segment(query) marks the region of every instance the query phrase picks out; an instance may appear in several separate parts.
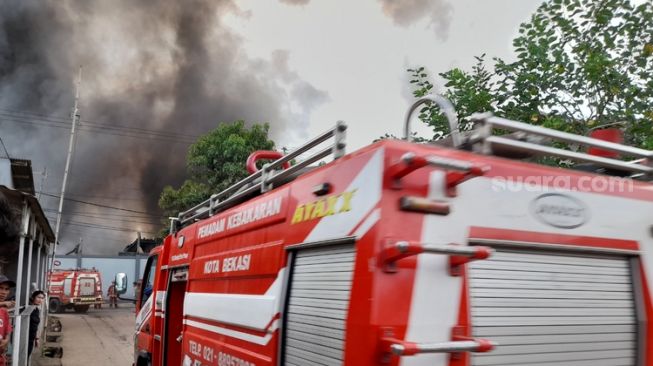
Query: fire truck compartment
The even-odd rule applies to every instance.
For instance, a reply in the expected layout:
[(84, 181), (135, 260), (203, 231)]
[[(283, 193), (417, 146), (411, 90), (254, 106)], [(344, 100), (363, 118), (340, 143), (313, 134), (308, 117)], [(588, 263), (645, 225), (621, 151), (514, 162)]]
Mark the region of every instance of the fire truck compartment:
[(471, 361), (473, 366), (510, 365), (568, 366), (633, 365), (637, 365), (638, 328), (637, 324), (636, 297), (633, 291), (633, 259), (627, 256), (583, 254), (545, 251), (533, 251), (499, 248), (489, 260), (473, 262), (469, 266), (469, 279), (473, 336), (498, 342), (500, 346), (491, 352), (474, 354)]
[(80, 277), (78, 282), (79, 284), (79, 295), (85, 297), (90, 296), (94, 298), (96, 293), (96, 290), (95, 279), (91, 277)]
[(355, 249), (353, 244), (327, 246), (298, 250), (295, 256), (287, 310), (287, 326), (285, 336), (285, 365), (342, 364), (344, 355), (344, 334), (354, 266)]

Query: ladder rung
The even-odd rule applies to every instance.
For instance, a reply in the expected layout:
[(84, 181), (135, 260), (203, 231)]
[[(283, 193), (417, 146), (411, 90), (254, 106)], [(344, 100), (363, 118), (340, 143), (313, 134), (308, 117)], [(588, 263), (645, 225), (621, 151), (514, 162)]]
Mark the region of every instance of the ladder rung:
[(335, 147), (331, 146), (323, 150), (311, 157), (298, 163), (287, 169), (277, 172), (264, 183), (270, 184), (278, 180), (281, 180), (297, 171), (328, 156), (333, 152), (334, 148)]
[(547, 155), (598, 164), (602, 166), (626, 171), (649, 174), (653, 172), (653, 167), (637, 164), (630, 164), (624, 161), (596, 156), (584, 153), (575, 152), (567, 150), (520, 141), (497, 136), (486, 137), (485, 142), (491, 145), (505, 146), (522, 151), (534, 152), (543, 155)]
[[(623, 171), (632, 172), (631, 178), (653, 174), (653, 168), (650, 164), (649, 159), (653, 158), (653, 151), (633, 147), (589, 137), (572, 134), (543, 127), (492, 116), (490, 113), (472, 115), (471, 120), (480, 124), (470, 142), (483, 144), (482, 152), (488, 154), (494, 151), (493, 147), (506, 147), (518, 152), (534, 153), (541, 156), (552, 156), (576, 161), (592, 163), (605, 168), (610, 168)], [(495, 129), (524, 133), (528, 137), (536, 136), (546, 138), (555, 141), (576, 144), (585, 147), (592, 147), (619, 153), (625, 156), (640, 158), (633, 161), (625, 161), (613, 158), (607, 158), (582, 152), (572, 151), (525, 141), (492, 135)]]
[[(321, 134), (295, 150), (269, 164), (265, 168), (254, 173), (190, 209), (180, 213), (177, 218), (172, 218), (171, 230), (176, 227), (175, 222), (183, 226), (222, 211), (237, 204), (239, 200), (259, 190), (266, 191), (269, 186), (295, 173), (301, 169), (332, 154), (335, 160), (343, 155), (345, 146), (344, 139), (347, 127), (344, 122), (338, 121), (335, 127)], [(283, 164), (289, 162), (333, 137), (335, 138), (335, 143), (329, 147), (313, 154), (304, 160), (287, 169), (277, 172), (277, 169), (282, 168)], [(260, 181), (239, 192), (244, 187), (255, 182), (260, 177)]]
[(649, 158), (653, 157), (653, 151), (638, 148), (584, 136), (569, 133), (515, 121), (497, 117), (493, 117), (485, 118), (481, 116), (471, 118), (479, 118), (478, 121), (496, 127), (513, 131), (519, 131), (531, 134), (552, 138), (564, 142), (581, 144), (586, 146), (590, 146), (621, 153), (626, 155), (645, 158)]

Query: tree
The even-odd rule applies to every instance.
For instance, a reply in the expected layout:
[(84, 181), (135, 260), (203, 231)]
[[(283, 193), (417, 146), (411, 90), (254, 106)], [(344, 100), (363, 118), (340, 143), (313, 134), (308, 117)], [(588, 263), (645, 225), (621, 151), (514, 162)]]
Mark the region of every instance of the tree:
[[(513, 41), (516, 61), (510, 63), (494, 57), (494, 65), (488, 66), (483, 55), (476, 58), (476, 64), (470, 72), (455, 68), (439, 74), (445, 81), (445, 97), (449, 98), (458, 112), (460, 129), (469, 128), (466, 117), (475, 112), (492, 112), (496, 115), (583, 135), (594, 129), (606, 126), (621, 125), (628, 143), (653, 150), (653, 3), (647, 1), (635, 7), (629, 0), (548, 0), (541, 5), (528, 22), (521, 24), (519, 34)], [(420, 118), (433, 127), (436, 139), (441, 138), (448, 129), (446, 121), (434, 105), (421, 109)], [(433, 85), (423, 68), (408, 69), (412, 76), (411, 83), (415, 86), (414, 95), (420, 97), (432, 91)]]
[(244, 178), (248, 175), (245, 165), (246, 159), (255, 150), (274, 150), (274, 142), (268, 139), (269, 124), (254, 124), (248, 129), (243, 121), (239, 121), (232, 123), (224, 123), (209, 133), (199, 138), (197, 142), (190, 146), (187, 158), (187, 168), (190, 176), (178, 190), (170, 186), (166, 186), (160, 196), (159, 205), (164, 211), (167, 216), (174, 216), (209, 198), (213, 193), (217, 193)]

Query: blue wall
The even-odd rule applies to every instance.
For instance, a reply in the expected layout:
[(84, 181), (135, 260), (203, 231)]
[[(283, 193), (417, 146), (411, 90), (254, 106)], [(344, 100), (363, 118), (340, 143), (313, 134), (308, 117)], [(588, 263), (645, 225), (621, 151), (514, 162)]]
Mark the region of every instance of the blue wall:
[[(56, 269), (89, 268), (96, 268), (101, 273), (102, 281), (103, 297), (106, 298), (107, 290), (117, 273), (126, 273), (128, 278), (129, 284), (127, 291), (123, 296), (127, 298), (135, 298), (133, 286), (131, 285), (134, 280), (142, 277), (147, 257), (143, 256), (83, 256), (79, 257), (75, 256), (59, 256), (55, 259), (60, 262), (60, 266), (55, 266)], [(80, 260), (80, 265), (77, 264)]]

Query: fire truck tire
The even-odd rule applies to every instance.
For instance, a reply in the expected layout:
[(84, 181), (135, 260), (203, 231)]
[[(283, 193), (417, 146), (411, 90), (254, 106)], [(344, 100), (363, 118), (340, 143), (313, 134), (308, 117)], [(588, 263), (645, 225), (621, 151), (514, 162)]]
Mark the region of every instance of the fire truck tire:
[(89, 310), (90, 306), (91, 305), (77, 305), (73, 307), (75, 308), (74, 309), (75, 313), (85, 313)]
[(49, 312), (52, 313), (59, 313), (63, 312), (64, 308), (61, 302), (58, 298), (51, 298), (49, 302)]

